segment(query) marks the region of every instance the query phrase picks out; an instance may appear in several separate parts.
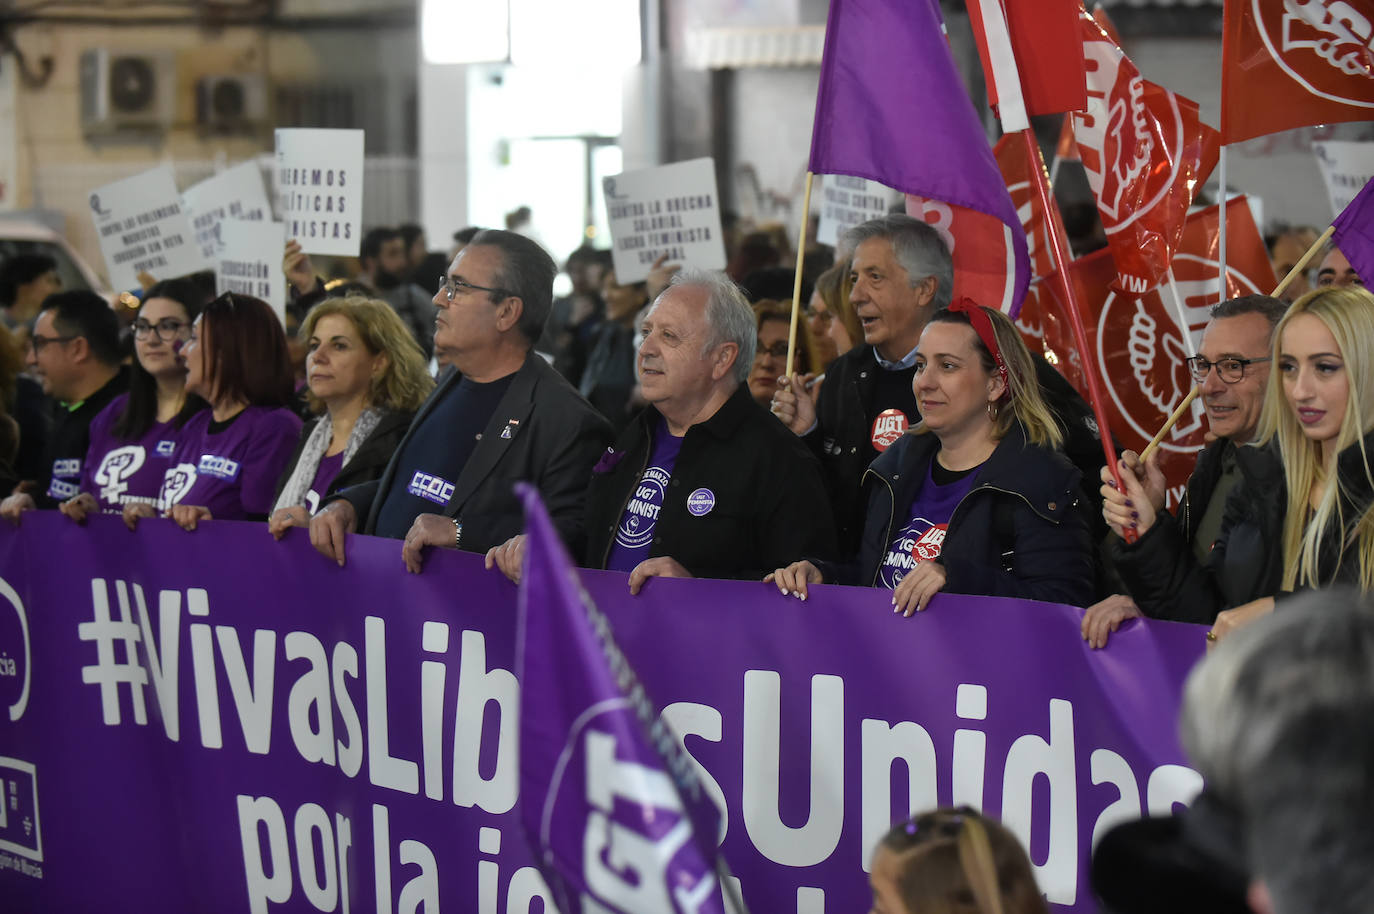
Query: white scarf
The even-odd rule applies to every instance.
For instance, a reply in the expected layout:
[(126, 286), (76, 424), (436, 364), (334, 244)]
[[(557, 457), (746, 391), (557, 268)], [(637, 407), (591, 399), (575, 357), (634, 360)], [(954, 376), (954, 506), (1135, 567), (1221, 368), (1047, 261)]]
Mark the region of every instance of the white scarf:
[[(295, 466), (273, 508), (274, 512), (282, 508), (306, 504), (306, 496), (316, 476), (320, 462), (332, 439), (332, 422), (326, 412), (318, 421), (306, 441)], [(343, 452), (342, 466), (347, 464), (363, 441), (368, 438), (382, 417), (382, 411), (374, 406), (364, 410), (355, 422)]]

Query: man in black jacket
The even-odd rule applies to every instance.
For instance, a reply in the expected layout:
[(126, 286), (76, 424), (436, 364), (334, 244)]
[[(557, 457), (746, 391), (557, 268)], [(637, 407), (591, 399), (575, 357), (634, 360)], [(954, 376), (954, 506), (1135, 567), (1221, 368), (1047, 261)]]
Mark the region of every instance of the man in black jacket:
[[(587, 492), (587, 567), (626, 571), (633, 594), (651, 577), (697, 577), (755, 579), (804, 555), (834, 555), (833, 527), (815, 459), (801, 442), (751, 398), (745, 382), (753, 362), (756, 334), (753, 315), (739, 288), (719, 273), (686, 270), (676, 275), (642, 322), (644, 339), (637, 358), (642, 392), (649, 405), (632, 421), (592, 472)], [(523, 549), (523, 536), (489, 553), (488, 562), (518, 580)]]
[(523, 526), (523, 513), (511, 487), (520, 480), (537, 486), (556, 527), (571, 550), (582, 549), (585, 487), (592, 465), (611, 440), (610, 425), (532, 349), (550, 310), (555, 264), (536, 242), (514, 233), (489, 229), (479, 234), (454, 258), (445, 284), (437, 294), (436, 343), (450, 352), (455, 369), (422, 406), (380, 480), (344, 489), (310, 521), (311, 540), (318, 550), (343, 565), (345, 534), (355, 531), (404, 540), (402, 556), (410, 571), (419, 572), (426, 547), (447, 547), (483, 552), (515, 535)]
[(44, 474), (33, 493), (17, 491), (0, 502), (0, 516), (17, 523), (21, 512), (37, 508), (52, 508), (78, 494), (89, 441), (90, 422), (128, 387), (128, 375), (121, 365), (118, 320), (106, 300), (87, 290), (73, 290), (50, 295), (43, 303), (26, 348), (26, 363), (41, 382), (43, 390), (53, 401), (51, 430), (42, 466)]
[[(1259, 479), (1272, 486), (1272, 459), (1266, 451), (1239, 448), (1255, 438), (1271, 369), (1271, 335), (1287, 305), (1269, 296), (1255, 295), (1224, 301), (1213, 308), (1198, 351), (1188, 367), (1199, 388), (1212, 441), (1200, 452), (1176, 516), (1163, 512), (1167, 487), (1155, 454), (1143, 467), (1134, 451), (1122, 455), (1141, 487), (1141, 504), (1132, 503), (1139, 540), (1132, 545), (1112, 534), (1106, 551), (1129, 594), (1114, 594), (1088, 608), (1082, 624), (1082, 634), (1092, 647), (1101, 648), (1124, 620), (1138, 616), (1207, 624), (1243, 594), (1228, 599), (1219, 592), (1210, 564), (1211, 548), (1218, 538), (1228, 495), (1242, 485), (1254, 491)], [(1273, 593), (1272, 576), (1282, 569), (1257, 569), (1252, 584), (1255, 598)], [(1103, 483), (1111, 478), (1104, 467)]]

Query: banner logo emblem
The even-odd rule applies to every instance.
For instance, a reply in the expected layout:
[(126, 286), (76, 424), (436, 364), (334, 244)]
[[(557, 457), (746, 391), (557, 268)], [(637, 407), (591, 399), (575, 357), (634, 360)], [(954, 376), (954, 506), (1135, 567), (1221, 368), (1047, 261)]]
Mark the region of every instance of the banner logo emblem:
[[(1349, 4), (1340, 0), (1286, 0), (1281, 4), (1250, 0), (1251, 14), (1266, 48), (1278, 66), (1312, 95), (1331, 101), (1374, 110), (1374, 50), (1374, 24)], [(1363, 91), (1352, 91), (1351, 76), (1367, 76)]]

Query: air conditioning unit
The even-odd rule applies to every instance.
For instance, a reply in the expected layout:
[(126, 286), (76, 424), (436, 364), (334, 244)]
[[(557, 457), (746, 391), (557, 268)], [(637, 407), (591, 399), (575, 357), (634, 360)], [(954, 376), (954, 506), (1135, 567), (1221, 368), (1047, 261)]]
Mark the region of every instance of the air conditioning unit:
[(170, 127), (174, 113), (176, 68), (173, 53), (157, 51), (125, 52), (101, 48), (84, 51), (80, 63), (81, 115), (83, 131), (88, 134), (114, 133), (128, 131), (164, 131)]
[(254, 126), (267, 120), (267, 88), (265, 78), (260, 74), (216, 74), (202, 77), (197, 83), (197, 122), (199, 126), (213, 130), (228, 131)]

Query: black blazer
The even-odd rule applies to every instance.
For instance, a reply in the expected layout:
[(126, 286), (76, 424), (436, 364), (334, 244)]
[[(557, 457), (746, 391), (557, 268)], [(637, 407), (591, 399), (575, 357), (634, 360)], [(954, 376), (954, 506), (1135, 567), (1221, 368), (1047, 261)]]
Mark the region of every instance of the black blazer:
[[(461, 549), (482, 553), (524, 530), (523, 509), (512, 488), (516, 482), (526, 481), (537, 487), (555, 526), (573, 554), (580, 554), (583, 542), (585, 494), (592, 467), (612, 439), (610, 424), (531, 348), (454, 485), (454, 492), (441, 514), (462, 521)], [(374, 534), (383, 496), (392, 486), (399, 459), (413, 431), (427, 420), (439, 399), (458, 383), (461, 376), (455, 371), (443, 380), (421, 407), (379, 479), (341, 490), (336, 497), (348, 499), (363, 522), (360, 533)]]

